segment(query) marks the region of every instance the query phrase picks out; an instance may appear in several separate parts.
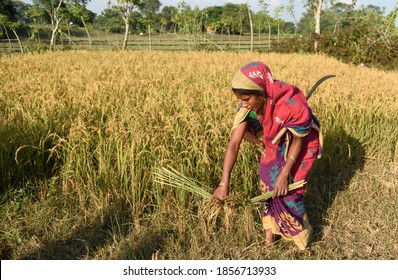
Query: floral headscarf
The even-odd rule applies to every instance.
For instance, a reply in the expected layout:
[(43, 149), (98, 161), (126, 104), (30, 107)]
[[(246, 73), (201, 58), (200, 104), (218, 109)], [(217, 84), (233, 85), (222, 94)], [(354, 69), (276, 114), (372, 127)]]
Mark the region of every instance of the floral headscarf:
[(264, 142), (271, 141), (282, 127), (286, 127), (295, 135), (302, 137), (306, 136), (309, 132), (313, 124), (313, 120), (318, 124), (317, 120), (313, 115), (304, 95), (296, 86), (287, 84), (279, 80), (275, 80), (268, 66), (261, 62), (251, 62), (237, 71), (232, 81), (232, 88), (237, 89), (260, 90), (266, 94), (267, 99), (262, 118), (262, 124), (264, 131)]

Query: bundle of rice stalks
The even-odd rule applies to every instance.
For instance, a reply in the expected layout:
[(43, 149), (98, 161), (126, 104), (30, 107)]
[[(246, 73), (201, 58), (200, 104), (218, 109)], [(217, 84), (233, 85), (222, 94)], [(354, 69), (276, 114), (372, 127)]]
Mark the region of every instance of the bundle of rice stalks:
[[(270, 191), (255, 197), (251, 199), (250, 200), (251, 203), (255, 203), (264, 200), (266, 200), (272, 197), (273, 193), (274, 192)], [(295, 182), (289, 185), (288, 188), (289, 191), (297, 189), (303, 187), (306, 183), (306, 181), (304, 180), (300, 180), (302, 181)]]
[[(208, 187), (196, 181), (185, 176), (170, 166), (169, 169), (162, 167), (159, 171), (154, 173), (155, 177), (154, 182), (179, 189), (183, 189), (200, 196), (206, 199), (210, 199), (212, 195), (207, 191)], [(273, 192), (267, 192), (248, 200), (250, 203), (254, 203), (266, 200), (272, 197)], [(291, 184), (287, 187), (289, 191), (297, 189), (304, 186), (307, 183), (303, 180)]]
[(162, 167), (159, 171), (154, 173), (155, 177), (154, 182), (169, 186), (180, 189), (186, 190), (207, 199), (211, 199), (211, 195), (208, 191), (204, 190), (209, 188), (204, 185), (185, 176), (176, 170), (171, 167), (168, 169)]

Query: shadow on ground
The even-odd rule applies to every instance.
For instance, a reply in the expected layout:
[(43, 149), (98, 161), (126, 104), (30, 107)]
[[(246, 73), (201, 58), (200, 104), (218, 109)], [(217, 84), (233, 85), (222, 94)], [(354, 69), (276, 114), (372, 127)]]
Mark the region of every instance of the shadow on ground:
[[(41, 247), (23, 256), (19, 259), (44, 260), (71, 260), (92, 259), (101, 258), (99, 259), (136, 260), (148, 260), (152, 259), (155, 253), (162, 250), (164, 245), (164, 238), (169, 234), (166, 232), (159, 232), (154, 229), (143, 227), (138, 229), (132, 224), (131, 209), (126, 202), (119, 201), (114, 208), (109, 211), (104, 217), (97, 217), (94, 221), (87, 225), (83, 225), (72, 232), (67, 239), (58, 239), (42, 241)], [(107, 246), (113, 248), (110, 256)]]
[(336, 130), (326, 134), (324, 140), (324, 149), (322, 158), (316, 162), (311, 174), (309, 181), (309, 189), (306, 196), (306, 206), (310, 221), (314, 229), (314, 241), (318, 241), (322, 239), (322, 234), (325, 221), (326, 213), (333, 203), (337, 194), (347, 188), (355, 174), (359, 171), (363, 169), (365, 162), (365, 150), (359, 140), (345, 133), (344, 129), (336, 129)]

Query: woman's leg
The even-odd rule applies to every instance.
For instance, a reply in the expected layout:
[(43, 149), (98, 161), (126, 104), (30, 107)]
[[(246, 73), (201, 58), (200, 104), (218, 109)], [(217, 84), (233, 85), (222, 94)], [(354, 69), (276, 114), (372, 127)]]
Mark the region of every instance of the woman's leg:
[(271, 229), (269, 228), (270, 229), (266, 229), (266, 245), (268, 246), (272, 244), (273, 242), (273, 234)]

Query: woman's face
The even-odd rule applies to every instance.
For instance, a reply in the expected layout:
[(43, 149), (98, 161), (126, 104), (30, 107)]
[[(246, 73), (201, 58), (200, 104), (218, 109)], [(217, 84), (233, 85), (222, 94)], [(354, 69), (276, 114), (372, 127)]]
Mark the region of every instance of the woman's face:
[(239, 93), (235, 93), (236, 97), (241, 101), (243, 107), (253, 111), (258, 115), (261, 115), (263, 112), (264, 107), (266, 98), (262, 96), (256, 95), (244, 95)]

